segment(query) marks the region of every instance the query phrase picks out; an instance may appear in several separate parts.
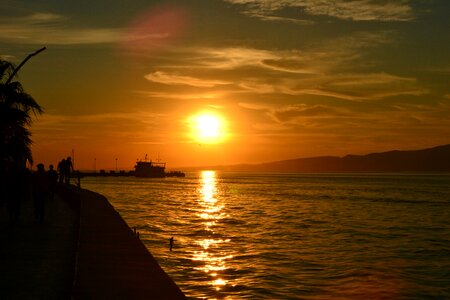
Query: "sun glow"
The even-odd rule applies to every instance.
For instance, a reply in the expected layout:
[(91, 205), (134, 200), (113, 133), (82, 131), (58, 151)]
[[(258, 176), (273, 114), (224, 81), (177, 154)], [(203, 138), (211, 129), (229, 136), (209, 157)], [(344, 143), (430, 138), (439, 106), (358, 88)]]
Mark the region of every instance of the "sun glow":
[(222, 142), (225, 140), (226, 136), (225, 126), (226, 124), (225, 120), (221, 117), (215, 114), (209, 113), (201, 113), (190, 118), (189, 122), (191, 126), (192, 132), (192, 136), (197, 142), (202, 143), (206, 143), (213, 144)]

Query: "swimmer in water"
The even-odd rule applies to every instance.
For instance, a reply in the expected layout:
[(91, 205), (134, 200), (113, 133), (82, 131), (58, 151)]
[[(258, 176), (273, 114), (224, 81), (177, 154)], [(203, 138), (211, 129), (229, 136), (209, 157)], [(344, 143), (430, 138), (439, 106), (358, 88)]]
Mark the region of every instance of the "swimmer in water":
[(169, 250), (172, 251), (173, 246), (174, 242), (174, 238), (172, 236), (169, 240)]

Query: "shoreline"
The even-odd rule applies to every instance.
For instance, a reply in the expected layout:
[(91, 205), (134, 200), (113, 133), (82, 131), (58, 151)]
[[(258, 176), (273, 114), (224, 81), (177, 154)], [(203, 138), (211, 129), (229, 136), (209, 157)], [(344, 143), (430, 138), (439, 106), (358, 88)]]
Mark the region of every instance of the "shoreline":
[(87, 298), (98, 299), (104, 298), (113, 299), (146, 299), (150, 298), (167, 299), (185, 299), (184, 295), (172, 279), (167, 275), (144, 245), (127, 224), (120, 215), (103, 195), (84, 189), (79, 189), (69, 185), (63, 193), (70, 194), (64, 198), (71, 200), (76, 206), (76, 200), (72, 197), (79, 197), (79, 223), (78, 242), (74, 278), (73, 294), (75, 299), (83, 299)]
[(22, 202), (22, 214), (18, 223), (7, 223), (5, 207), (1, 207), (0, 214), (1, 232), (5, 237), (5, 245), (0, 249), (2, 270), (0, 275), (1, 285), (0, 298), (21, 299), (172, 299), (186, 299), (186, 297), (176, 284), (159, 265), (156, 260), (130, 228), (120, 215), (103, 195), (84, 189), (80, 189), (74, 186), (58, 185), (56, 199), (47, 202), (47, 215), (42, 225), (32, 221), (32, 198)]

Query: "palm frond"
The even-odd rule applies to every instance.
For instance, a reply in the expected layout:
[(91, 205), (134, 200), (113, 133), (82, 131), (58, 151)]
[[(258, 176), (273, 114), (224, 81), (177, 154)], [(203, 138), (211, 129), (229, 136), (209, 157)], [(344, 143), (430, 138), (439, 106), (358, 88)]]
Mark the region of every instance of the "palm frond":
[(14, 165), (20, 165), (26, 160), (32, 162), (31, 143), (32, 145), (31, 134), (28, 128), (31, 126), (32, 120), (30, 113), (33, 112), (35, 116), (43, 113), (42, 107), (37, 103), (33, 97), (25, 92), (22, 85), (17, 81), (10, 82), (9, 79), (16, 69), (12, 63), (0, 59), (0, 167), (3, 168)]

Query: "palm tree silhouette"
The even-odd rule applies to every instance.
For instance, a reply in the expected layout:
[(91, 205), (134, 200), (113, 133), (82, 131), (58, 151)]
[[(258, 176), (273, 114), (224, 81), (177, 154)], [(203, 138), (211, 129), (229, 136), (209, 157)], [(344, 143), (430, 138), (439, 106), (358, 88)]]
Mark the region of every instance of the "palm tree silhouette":
[(6, 171), (13, 167), (24, 167), (27, 160), (32, 163), (32, 155), (30, 146), (32, 142), (29, 128), (32, 122), (32, 112), (34, 115), (43, 113), (41, 106), (28, 94), (24, 90), (22, 86), (18, 81), (14, 81), (18, 69), (10, 62), (0, 59), (0, 171)]

